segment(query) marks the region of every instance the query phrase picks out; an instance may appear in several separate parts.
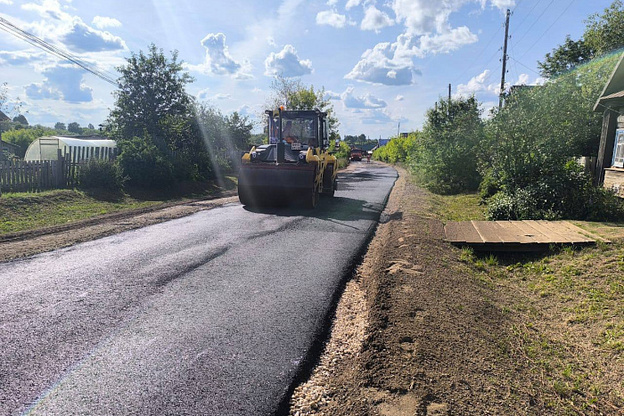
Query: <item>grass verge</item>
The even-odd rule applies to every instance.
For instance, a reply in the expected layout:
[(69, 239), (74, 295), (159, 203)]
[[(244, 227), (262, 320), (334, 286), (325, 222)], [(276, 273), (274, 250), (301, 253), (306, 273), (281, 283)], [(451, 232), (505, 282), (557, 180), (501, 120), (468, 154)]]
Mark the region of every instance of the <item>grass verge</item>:
[(54, 190), (37, 193), (3, 193), (0, 198), (0, 235), (60, 225), (90, 218), (101, 215), (141, 209), (179, 201), (208, 197), (224, 189), (234, 189), (236, 185), (236, 178), (229, 176), (224, 178), (220, 186), (213, 183), (182, 184), (174, 189), (166, 191), (157, 191), (130, 190), (123, 194), (114, 194), (96, 191), (88, 192), (77, 190)]
[[(465, 272), (470, 273), (485, 286), (493, 290), (496, 307), (510, 317), (510, 326), (505, 339), (501, 339), (499, 352), (511, 358), (517, 367), (518, 374), (530, 374), (532, 395), (555, 414), (622, 414), (624, 407), (624, 230), (621, 224), (574, 222), (579, 226), (612, 240), (612, 244), (599, 243), (595, 246), (582, 248), (553, 247), (546, 253), (537, 255), (501, 254), (491, 253), (477, 254), (467, 247), (458, 251), (459, 259), (466, 264)], [(454, 220), (483, 220), (483, 209), (476, 195), (444, 196), (429, 194), (432, 215), (444, 222)]]

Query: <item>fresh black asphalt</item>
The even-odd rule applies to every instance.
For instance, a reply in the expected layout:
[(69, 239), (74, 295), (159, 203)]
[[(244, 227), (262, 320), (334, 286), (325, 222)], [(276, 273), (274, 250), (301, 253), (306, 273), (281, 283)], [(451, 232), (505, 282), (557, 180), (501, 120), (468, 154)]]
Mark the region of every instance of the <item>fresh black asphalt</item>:
[(352, 172), (339, 174), (339, 189), (334, 198), (323, 198), (316, 210), (287, 209), (251, 210), (236, 203), (178, 219), (13, 262), (0, 263), (0, 415), (268, 415), (276, 413), (323, 327), (337, 292), (375, 227), (397, 174), (393, 168), (363, 162)]

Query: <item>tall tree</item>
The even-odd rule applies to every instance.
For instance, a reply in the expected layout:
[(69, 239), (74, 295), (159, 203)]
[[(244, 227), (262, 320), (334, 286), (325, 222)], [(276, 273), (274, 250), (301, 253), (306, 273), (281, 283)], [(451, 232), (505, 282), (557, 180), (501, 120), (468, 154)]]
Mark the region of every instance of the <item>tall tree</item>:
[(82, 133), (82, 130), (78, 122), (72, 122), (67, 125), (67, 130), (70, 132), (78, 134)]
[(241, 116), (238, 112), (234, 112), (231, 116), (225, 118), (225, 122), (233, 145), (238, 149), (247, 150), (250, 142), (253, 125), (246, 116)]
[(582, 39), (575, 41), (567, 35), (564, 44), (560, 45), (551, 52), (546, 54), (544, 61), (538, 63), (541, 75), (547, 78), (552, 78), (560, 75), (572, 69), (578, 65), (587, 62), (593, 57), (594, 53), (587, 43)]
[(54, 129), (59, 130), (65, 130), (67, 129), (65, 123), (60, 122), (56, 122), (54, 126)]
[(624, 5), (621, 0), (616, 0), (601, 14), (595, 13), (586, 20), (586, 28), (583, 37), (590, 48), (594, 51), (596, 55), (602, 55), (623, 47), (624, 45)]
[(538, 63), (542, 76), (549, 78), (559, 76), (579, 65), (587, 62), (594, 58), (624, 47), (624, 3), (620, 0), (614, 0), (612, 4), (601, 14), (596, 13), (588, 17), (585, 30), (582, 38), (576, 41), (567, 36), (565, 42), (546, 54), (544, 61)]
[(118, 81), (120, 88), (115, 93), (115, 106), (108, 119), (114, 135), (123, 140), (135, 137), (150, 137), (156, 147), (164, 153), (176, 148), (175, 136), (180, 127), (179, 122), (191, 123), (193, 116), (192, 99), (185, 93), (185, 86), (193, 81), (192, 77), (183, 70), (182, 62), (178, 60), (178, 51), (173, 51), (169, 60), (161, 50), (151, 43), (147, 52), (134, 53), (127, 60), (127, 64), (118, 68), (121, 76)]
[(13, 122), (20, 123), (21, 125), (28, 126), (29, 124), (25, 116), (21, 114), (13, 118)]
[(292, 79), (281, 76), (277, 76), (272, 82), (271, 87), (273, 94), (270, 100), (269, 105), (274, 108), (284, 105), (288, 110), (301, 110), (318, 109), (327, 113), (327, 117), (330, 135), (330, 139), (333, 140), (336, 134), (339, 123), (330, 100), (325, 97), (325, 88), (315, 90), (313, 86), (306, 87), (299, 79)]

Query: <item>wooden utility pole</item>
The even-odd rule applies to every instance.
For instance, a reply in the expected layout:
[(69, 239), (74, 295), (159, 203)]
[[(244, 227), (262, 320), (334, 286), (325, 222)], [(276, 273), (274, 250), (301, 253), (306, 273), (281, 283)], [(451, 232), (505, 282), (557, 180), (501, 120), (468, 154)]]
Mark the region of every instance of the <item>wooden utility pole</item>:
[(510, 11), (508, 8), (506, 12), (505, 33), (503, 50), (502, 65), (502, 70), (500, 91), (499, 100), (499, 111), (502, 107), (504, 94), (505, 84), (506, 66), (507, 60), (507, 49), (508, 41), (509, 35), (508, 37), (510, 15)]
[(448, 97), (449, 103), (450, 105), (451, 97), (452, 88), (451, 90), (451, 85), (449, 82), (448, 89)]

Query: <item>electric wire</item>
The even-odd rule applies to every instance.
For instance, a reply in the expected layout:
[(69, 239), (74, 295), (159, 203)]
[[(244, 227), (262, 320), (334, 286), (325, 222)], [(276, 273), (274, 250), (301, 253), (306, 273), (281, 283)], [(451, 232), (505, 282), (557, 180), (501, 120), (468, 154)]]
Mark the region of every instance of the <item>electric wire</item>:
[(551, 0), (544, 10), (541, 13), (533, 22), (529, 27), (517, 41), (518, 44), (530, 31), (533, 27), (540, 19), (545, 13), (547, 11), (554, 1), (555, 0)]
[(16, 26), (4, 18), (0, 17), (0, 29), (26, 42), (55, 56), (66, 60), (80, 67), (86, 71), (107, 82), (119, 88), (119, 85), (110, 73), (108, 74), (94, 67), (88, 63), (66, 51), (61, 49), (26, 31)]
[(572, 0), (568, 5), (559, 15), (552, 23), (524, 53), (518, 58), (520, 59), (528, 53), (548, 32), (559, 20), (569, 9), (576, 0)]

